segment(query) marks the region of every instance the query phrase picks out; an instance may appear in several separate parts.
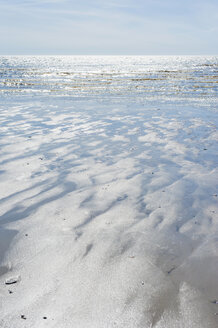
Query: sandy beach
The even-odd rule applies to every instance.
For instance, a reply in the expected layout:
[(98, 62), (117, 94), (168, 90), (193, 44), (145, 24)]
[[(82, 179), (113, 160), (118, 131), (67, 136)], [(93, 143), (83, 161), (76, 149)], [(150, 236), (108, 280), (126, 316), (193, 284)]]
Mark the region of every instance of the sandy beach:
[[(144, 68), (140, 65), (143, 59), (127, 58), (128, 68), (117, 59), (106, 58), (101, 67), (89, 69), (89, 78), (77, 72), (73, 81), (65, 62), (61, 71), (46, 71), (43, 88), (33, 81), (33, 76), (19, 77), (20, 86), (14, 85), (18, 78), (5, 82), (0, 103), (0, 262), (0, 328), (37, 328), (41, 327), (64, 328), (214, 328), (218, 326), (218, 249), (217, 128), (217, 86), (204, 87), (184, 78), (185, 73), (202, 75), (206, 85), (209, 79), (201, 65), (206, 59), (197, 59), (198, 66), (191, 66), (189, 58), (180, 65), (185, 68), (181, 74), (171, 59), (163, 59), (161, 74), (158, 59), (154, 59), (154, 70), (145, 76), (140, 75)], [(16, 59), (9, 58), (7, 66), (16, 70)], [(64, 93), (60, 94), (60, 83), (67, 83)], [(217, 66), (217, 60), (208, 58), (206, 62)], [(87, 70), (84, 57), (79, 63)], [(117, 71), (112, 70), (117, 61), (119, 65)], [(171, 64), (179, 73), (173, 75)], [(101, 83), (95, 82), (102, 73)], [(38, 59), (30, 59), (31, 65)], [(30, 87), (24, 84), (33, 83)]]

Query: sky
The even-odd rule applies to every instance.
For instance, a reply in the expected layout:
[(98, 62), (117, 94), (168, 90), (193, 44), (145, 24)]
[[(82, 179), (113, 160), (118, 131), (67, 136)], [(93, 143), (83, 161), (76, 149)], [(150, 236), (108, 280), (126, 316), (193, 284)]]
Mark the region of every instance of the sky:
[(106, 0), (0, 0), (0, 55), (19, 55), (23, 54), (32, 55), (149, 55), (218, 55), (218, 0)]

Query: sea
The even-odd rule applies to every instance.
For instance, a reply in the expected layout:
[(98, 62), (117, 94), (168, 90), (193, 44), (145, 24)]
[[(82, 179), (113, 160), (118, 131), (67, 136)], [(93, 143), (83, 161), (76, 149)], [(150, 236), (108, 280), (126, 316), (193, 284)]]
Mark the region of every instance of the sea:
[(146, 102), (167, 102), (196, 104), (205, 106), (216, 107), (217, 102), (218, 82), (218, 56), (0, 56), (0, 95), (6, 99), (16, 96), (25, 97), (52, 97), (89, 98), (110, 100), (115, 99), (122, 101), (126, 99), (139, 103)]

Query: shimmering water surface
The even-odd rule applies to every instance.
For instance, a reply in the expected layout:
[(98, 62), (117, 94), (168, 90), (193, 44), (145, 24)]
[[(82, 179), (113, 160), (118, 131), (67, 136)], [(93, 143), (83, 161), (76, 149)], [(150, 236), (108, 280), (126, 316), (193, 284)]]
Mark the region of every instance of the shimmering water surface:
[(217, 101), (218, 63), (218, 57), (188, 56), (0, 56), (0, 94), (41, 94), (75, 96), (87, 96), (102, 97), (108, 96), (119, 97), (132, 96), (141, 97), (145, 99), (186, 99), (198, 101), (206, 100), (213, 103)]

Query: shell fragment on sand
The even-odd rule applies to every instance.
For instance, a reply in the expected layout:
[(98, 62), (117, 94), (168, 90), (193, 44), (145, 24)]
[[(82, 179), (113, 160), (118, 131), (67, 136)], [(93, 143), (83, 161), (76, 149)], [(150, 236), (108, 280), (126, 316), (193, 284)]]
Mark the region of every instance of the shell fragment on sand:
[(5, 280), (5, 284), (8, 285), (14, 284), (18, 282), (20, 280), (20, 276), (15, 276), (17, 277), (11, 277)]

